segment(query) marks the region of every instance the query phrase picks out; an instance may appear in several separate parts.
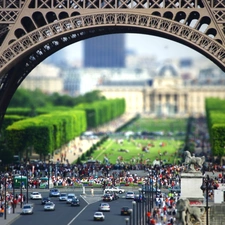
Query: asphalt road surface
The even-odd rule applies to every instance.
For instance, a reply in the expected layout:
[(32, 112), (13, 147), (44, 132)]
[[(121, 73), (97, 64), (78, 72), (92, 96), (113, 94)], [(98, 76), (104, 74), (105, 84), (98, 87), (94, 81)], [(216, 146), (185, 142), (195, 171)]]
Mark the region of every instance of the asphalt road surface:
[[(21, 215), (16, 221), (11, 224), (14, 225), (22, 225), (26, 224), (39, 225), (79, 225), (96, 225), (98, 222), (93, 220), (93, 216), (96, 211), (98, 211), (98, 207), (102, 200), (100, 191), (96, 191), (94, 198), (90, 195), (80, 195), (80, 206), (75, 207), (71, 207), (71, 205), (65, 203), (67, 202), (60, 201), (56, 198), (50, 198), (56, 205), (55, 211), (44, 211), (44, 207), (41, 203), (41, 200), (29, 200), (29, 203), (34, 203), (34, 214), (30, 215)], [(129, 206), (132, 210), (132, 199), (125, 199), (125, 194), (121, 194), (119, 199), (114, 201), (109, 202), (111, 208), (111, 212), (104, 212), (105, 217), (105, 221), (98, 221), (103, 225), (105, 224), (110, 225), (125, 225), (126, 223), (125, 218), (128, 216), (121, 216), (120, 211), (123, 206)], [(48, 196), (48, 192), (43, 192), (41, 196)], [(78, 196), (82, 193), (74, 193)], [(138, 194), (138, 190), (134, 193)]]

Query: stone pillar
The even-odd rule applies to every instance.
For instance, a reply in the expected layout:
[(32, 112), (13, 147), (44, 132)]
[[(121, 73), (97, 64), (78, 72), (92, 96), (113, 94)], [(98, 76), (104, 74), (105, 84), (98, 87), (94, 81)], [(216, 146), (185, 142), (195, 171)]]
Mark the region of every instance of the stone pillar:
[(181, 198), (185, 199), (189, 199), (191, 205), (194, 204), (194, 205), (198, 204), (201, 205), (200, 203), (204, 204), (203, 203), (204, 199), (203, 193), (201, 189), (203, 178), (202, 174), (199, 172), (191, 172), (187, 173), (182, 173), (181, 176)]

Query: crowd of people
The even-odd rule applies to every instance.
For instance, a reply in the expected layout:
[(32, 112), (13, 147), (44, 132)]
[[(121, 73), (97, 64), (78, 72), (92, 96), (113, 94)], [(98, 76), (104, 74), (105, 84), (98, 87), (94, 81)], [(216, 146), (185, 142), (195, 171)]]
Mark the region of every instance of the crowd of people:
[[(5, 205), (9, 208), (16, 207), (18, 204), (26, 201), (25, 195), (17, 195), (13, 196), (13, 187), (15, 174), (16, 175), (28, 177), (27, 184), (23, 184), (22, 188), (35, 189), (40, 188), (41, 183), (45, 177), (46, 187), (50, 179), (54, 187), (62, 186), (65, 187), (70, 187), (81, 186), (87, 182), (90, 186), (106, 188), (106, 186), (121, 186), (122, 184), (128, 186), (143, 185), (148, 183), (149, 179), (152, 179), (154, 186), (159, 188), (162, 190), (167, 190), (172, 187), (176, 186), (180, 186), (181, 179), (180, 176), (182, 172), (184, 172), (186, 167), (183, 165), (168, 165), (158, 164), (154, 166), (145, 164), (124, 164), (119, 169), (113, 165), (108, 165), (97, 162), (78, 164), (63, 163), (62, 159), (50, 164), (45, 162), (39, 163), (34, 163), (23, 165), (18, 164), (12, 165), (1, 172), (0, 177), (1, 185), (0, 206), (2, 210), (6, 210)], [(171, 192), (170, 191), (168, 195), (160, 194), (155, 196), (155, 206), (148, 216), (148, 223), (151, 225), (157, 224), (165, 225), (170, 224), (175, 224), (176, 212), (176, 203), (179, 198), (179, 194)], [(225, 182), (224, 167), (215, 163), (209, 163), (204, 168), (204, 172), (210, 171), (213, 176), (210, 176), (209, 183), (212, 188), (208, 190), (208, 196), (213, 199), (213, 190), (218, 188), (221, 184)], [(205, 136), (201, 130), (198, 130), (202, 133), (202, 137), (193, 140), (201, 146), (204, 152), (204, 147), (208, 148), (208, 144), (205, 143)], [(136, 170), (143, 171), (143, 175), (137, 175)], [(5, 196), (4, 185), (7, 188), (6, 197)], [(5, 204), (5, 198), (8, 203)], [(216, 172), (218, 175), (214, 176)]]

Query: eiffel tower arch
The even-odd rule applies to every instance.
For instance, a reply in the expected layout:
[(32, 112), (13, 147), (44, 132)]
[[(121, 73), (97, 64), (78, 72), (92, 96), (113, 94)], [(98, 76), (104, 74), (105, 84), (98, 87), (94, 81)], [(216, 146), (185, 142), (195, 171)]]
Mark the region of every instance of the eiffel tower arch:
[(225, 71), (225, 4), (224, 0), (0, 0), (0, 125), (4, 117), (5, 112), (13, 95), (20, 84), (30, 72), (34, 68), (46, 58), (57, 51), (69, 45), (84, 39), (106, 34), (121, 33), (136, 33), (152, 35), (163, 37), (183, 44), (199, 52), (207, 57)]

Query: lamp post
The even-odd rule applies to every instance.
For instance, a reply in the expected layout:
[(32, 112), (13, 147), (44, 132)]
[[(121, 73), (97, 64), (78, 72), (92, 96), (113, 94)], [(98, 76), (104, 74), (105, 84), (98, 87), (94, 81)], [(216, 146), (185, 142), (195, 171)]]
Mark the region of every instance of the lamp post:
[(129, 225), (132, 225), (132, 218), (133, 210), (131, 209), (129, 209), (130, 213), (130, 216), (129, 221), (130, 221)]
[(136, 204), (136, 225), (138, 225), (139, 219), (139, 212), (138, 201)]
[(136, 202), (134, 201), (132, 201), (133, 209), (132, 218), (133, 216), (133, 225), (135, 225), (135, 208)]
[(28, 172), (28, 166), (27, 164), (26, 175), (26, 179), (27, 177), (26, 182), (26, 203), (28, 203), (28, 177), (29, 179)]
[(20, 202), (20, 208), (22, 208), (23, 195), (22, 190), (22, 172), (23, 166), (21, 166), (20, 169), (21, 169), (20, 174), (21, 172), (20, 185), (20, 197), (21, 195)]
[(12, 181), (13, 195), (13, 205), (12, 203), (13, 209), (13, 215), (15, 212), (15, 200), (14, 202), (15, 196), (15, 180), (14, 182), (15, 178), (15, 170), (13, 170)]
[(4, 181), (5, 181), (4, 185), (4, 189), (5, 193), (4, 192), (5, 197), (4, 204), (4, 218), (6, 221), (7, 213), (7, 209), (6, 211), (7, 207), (7, 199), (6, 192), (7, 184), (6, 186), (7, 182), (6, 184), (7, 180), (8, 176), (9, 176), (7, 172), (4, 177)]
[(208, 208), (209, 210), (208, 203), (209, 200), (208, 197), (209, 192), (208, 194), (209, 189), (211, 189), (211, 184), (209, 188), (209, 175), (207, 175), (204, 181), (204, 177), (203, 179), (203, 183), (201, 187), (202, 191), (203, 189), (203, 194), (205, 191), (206, 206), (206, 225), (209, 225)]
[(128, 216), (127, 218), (125, 218), (126, 225), (128, 225), (129, 220)]

